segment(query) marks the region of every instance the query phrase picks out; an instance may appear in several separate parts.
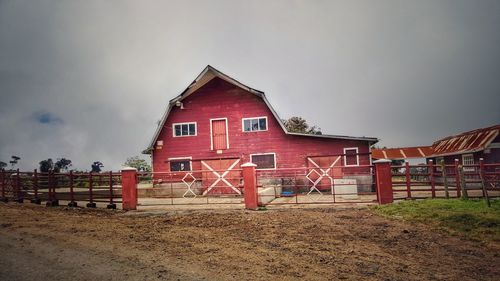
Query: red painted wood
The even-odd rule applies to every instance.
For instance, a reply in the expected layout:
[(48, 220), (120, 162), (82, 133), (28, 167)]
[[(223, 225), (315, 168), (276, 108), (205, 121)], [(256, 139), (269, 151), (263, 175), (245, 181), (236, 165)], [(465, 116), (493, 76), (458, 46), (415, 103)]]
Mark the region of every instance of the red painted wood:
[(429, 176), (430, 178), (431, 186), (431, 190), (432, 198), (435, 198), (436, 196), (435, 184), (434, 169), (433, 162), (431, 159), (428, 164), (429, 164), (428, 169)]
[(409, 162), (405, 162), (405, 174), (406, 184), (407, 194), (407, 198), (410, 199), (412, 198), (411, 191), (411, 184), (410, 171), (410, 167)]
[(375, 163), (376, 186), (377, 190), (377, 197), (379, 204), (384, 204), (393, 203), (392, 176), (391, 167), (390, 162)]
[(459, 160), (457, 159), (455, 159), (455, 168), (454, 166), (455, 180), (456, 190), (457, 194), (457, 198), (460, 198), (461, 196), (461, 184), (460, 180), (459, 165)]
[(137, 170), (122, 170), (121, 174), (122, 176), (122, 208), (125, 210), (136, 210), (138, 201), (137, 194)]
[[(202, 161), (207, 165), (215, 171), (211, 171), (207, 166), (202, 166), (203, 172), (201, 172), (202, 176), (203, 191), (207, 190), (213, 184), (218, 180), (219, 176), (221, 176), (227, 171), (229, 171), (223, 178), (234, 187), (239, 188), (241, 178), (240, 163), (236, 165), (230, 170), (229, 170), (230, 166), (239, 159), (222, 159), (218, 160), (208, 160)], [(209, 192), (208, 194), (216, 195), (225, 194), (237, 194), (228, 184), (221, 180), (216, 183), (216, 184)]]
[[(183, 110), (179, 107), (173, 107), (157, 140), (163, 140), (162, 148), (153, 150), (153, 172), (170, 171), (168, 159), (176, 157), (191, 157), (198, 160), (235, 157), (233, 158), (241, 158), (242, 163), (250, 162), (250, 154), (261, 153), (276, 153), (277, 168), (288, 168), (307, 167), (307, 156), (336, 155), (343, 154), (343, 149), (347, 147), (357, 147), (360, 154), (359, 165), (369, 165), (369, 146), (367, 141), (334, 139), (300, 136), (286, 135), (263, 100), (255, 95), (237, 87), (218, 78), (214, 79), (183, 100)], [(210, 119), (218, 118), (227, 118), (227, 122), (229, 138), (229, 149), (223, 150), (223, 154), (217, 154), (216, 150), (211, 149)], [(268, 122), (267, 131), (247, 132), (242, 131), (242, 118), (260, 117), (267, 116)], [(172, 123), (182, 123), (185, 122), (197, 122), (197, 136), (173, 137)], [(193, 169), (195, 169), (195, 161), (193, 161)]]
[(258, 195), (257, 182), (255, 165), (250, 164), (244, 164), (242, 168), (242, 172), (244, 183), (244, 200), (246, 209), (254, 210), (258, 209)]
[(226, 125), (226, 121), (224, 120), (212, 120), (212, 132), (213, 148), (214, 150), (218, 150), (227, 149), (227, 144)]

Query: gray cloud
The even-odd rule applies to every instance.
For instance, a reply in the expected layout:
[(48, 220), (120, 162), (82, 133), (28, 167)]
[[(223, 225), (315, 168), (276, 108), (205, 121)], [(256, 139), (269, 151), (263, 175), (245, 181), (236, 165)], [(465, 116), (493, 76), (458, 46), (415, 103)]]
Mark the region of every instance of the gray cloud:
[[(72, 159), (76, 168), (89, 169), (92, 161), (101, 160), (107, 169), (118, 169), (128, 156), (137, 155), (146, 146), (168, 101), (182, 91), (208, 63), (249, 85), (263, 91), (282, 117), (302, 116), (328, 133), (379, 137), (385, 146), (426, 145), (439, 137), (500, 122), (500, 54), (497, 49), (500, 44), (500, 2), (484, 1), (252, 1), (50, 1), (0, 1), (0, 161), (6, 161), (12, 155), (19, 155), (22, 168), (33, 169), (41, 159), (64, 157)], [(51, 124), (36, 122), (36, 114), (48, 114), (48, 120), (60, 120)]]

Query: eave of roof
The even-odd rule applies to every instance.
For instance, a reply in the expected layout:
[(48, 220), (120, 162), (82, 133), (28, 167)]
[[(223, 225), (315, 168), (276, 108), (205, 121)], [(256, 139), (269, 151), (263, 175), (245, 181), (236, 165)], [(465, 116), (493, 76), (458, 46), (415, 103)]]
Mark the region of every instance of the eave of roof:
[(205, 82), (205, 84), (213, 78), (218, 77), (232, 84), (260, 97), (265, 103), (270, 110), (284, 132), (288, 135), (323, 138), (338, 139), (353, 140), (366, 141), (372, 144), (378, 142), (378, 138), (372, 137), (359, 137), (349, 136), (327, 135), (322, 135), (306, 134), (289, 132), (286, 128), (279, 116), (267, 99), (264, 92), (250, 87), (223, 73), (208, 64), (207, 66), (187, 88), (180, 94), (176, 97), (170, 100), (167, 108), (163, 115), (159, 125), (158, 126), (148, 148), (143, 151), (144, 154), (150, 154), (171, 110), (173, 106), (175, 106), (176, 102), (183, 100), (193, 93), (203, 85), (199, 85), (199, 87), (195, 88), (196, 84), (210, 71), (214, 74), (214, 77)]

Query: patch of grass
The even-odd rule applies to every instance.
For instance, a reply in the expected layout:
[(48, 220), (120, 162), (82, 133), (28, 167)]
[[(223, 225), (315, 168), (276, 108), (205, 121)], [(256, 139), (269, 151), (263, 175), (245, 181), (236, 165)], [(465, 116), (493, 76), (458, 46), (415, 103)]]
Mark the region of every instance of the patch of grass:
[(491, 241), (500, 242), (500, 200), (492, 200), (490, 209), (483, 200), (441, 199), (428, 199), (416, 201), (406, 201), (397, 203), (372, 207), (374, 211), (382, 216), (407, 220), (411, 222), (416, 222), (430, 224), (434, 225), (454, 233), (460, 233), (471, 239), (487, 242)]

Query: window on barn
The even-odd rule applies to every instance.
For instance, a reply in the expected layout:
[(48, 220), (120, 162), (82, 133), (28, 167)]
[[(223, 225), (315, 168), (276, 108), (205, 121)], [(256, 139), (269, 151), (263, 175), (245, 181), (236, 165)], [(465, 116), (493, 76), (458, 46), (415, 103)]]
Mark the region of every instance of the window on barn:
[(267, 117), (257, 117), (253, 118), (243, 118), (243, 131), (246, 132), (262, 131), (266, 131), (267, 129)]
[(177, 159), (173, 160), (170, 160), (170, 171), (191, 171), (191, 160), (189, 159)]
[(252, 154), (250, 155), (251, 159), (251, 162), (257, 165), (256, 169), (275, 169), (276, 167), (276, 160), (275, 153), (267, 153), (265, 154)]
[(174, 123), (173, 126), (173, 133), (174, 137), (191, 136), (196, 136), (197, 134), (196, 126), (196, 122), (191, 122), (187, 123)]
[(344, 165), (347, 166), (357, 166), (359, 165), (359, 161), (358, 148), (344, 148)]
[(438, 172), (442, 172), (442, 169), (441, 162), (444, 162), (444, 157), (436, 157), (435, 160), (436, 160), (434, 164), (436, 168), (437, 173)]
[(475, 167), (466, 167), (469, 165), (474, 165), (474, 159), (473, 154), (463, 154), (462, 157), (462, 165), (464, 166), (463, 169), (465, 171), (475, 171)]

